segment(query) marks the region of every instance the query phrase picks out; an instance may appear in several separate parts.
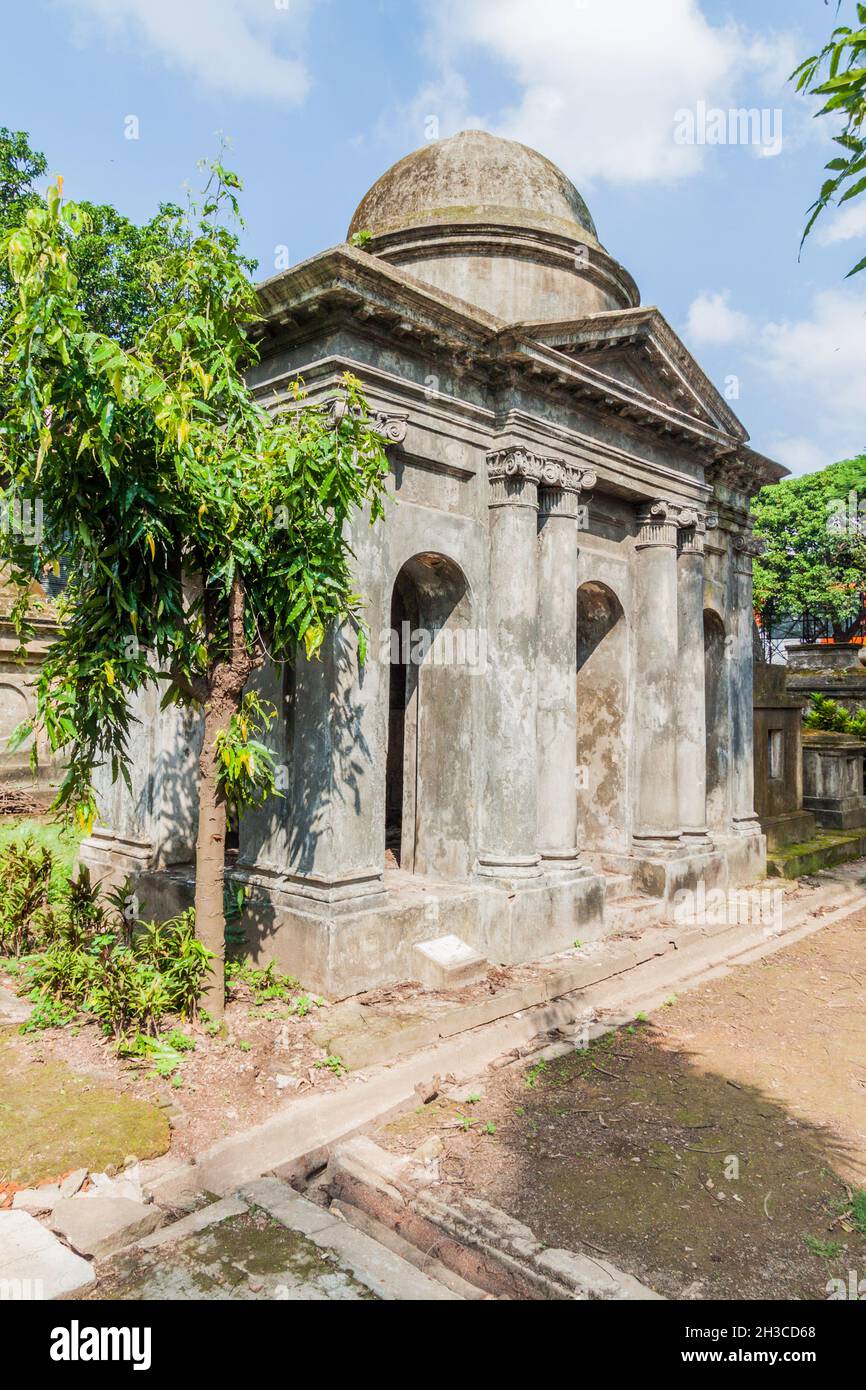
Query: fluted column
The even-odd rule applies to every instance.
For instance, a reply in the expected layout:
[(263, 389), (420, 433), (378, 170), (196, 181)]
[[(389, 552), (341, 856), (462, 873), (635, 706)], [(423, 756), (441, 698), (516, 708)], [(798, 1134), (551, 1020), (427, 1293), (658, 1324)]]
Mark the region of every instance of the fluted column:
[(732, 562), (732, 605), (730, 679), (731, 738), (731, 799), (733, 828), (740, 834), (760, 834), (760, 825), (754, 806), (753, 727), (753, 558), (763, 552), (764, 543), (750, 534), (738, 534), (733, 537)]
[(534, 876), (541, 872), (537, 843), (537, 745), (535, 734), (537, 699), (536, 645), (538, 483), (542, 478), (543, 461), (519, 446), (511, 445), (488, 455), (490, 537), (489, 542), (488, 669), (485, 689), (486, 767), (479, 873), (507, 877)]
[(677, 766), (677, 666), (678, 660), (677, 509), (664, 499), (646, 505), (639, 511), (635, 555), (634, 595), (636, 660), (634, 687), (635, 775), (635, 814), (633, 840), (636, 852), (655, 858), (681, 852)]
[(704, 599), (704, 541), (707, 527), (716, 525), (716, 517), (707, 517), (696, 510), (683, 508), (678, 515), (678, 636), (679, 658), (677, 672), (677, 777), (680, 827), (685, 845), (694, 849), (707, 848), (711, 845), (706, 822), (706, 729), (704, 631), (703, 613)]
[(567, 870), (579, 867), (576, 783), (577, 764), (575, 655), (576, 651), (577, 518), (580, 489), (593, 486), (596, 475), (559, 464), (545, 467), (539, 493), (537, 659), (538, 694), (537, 729), (538, 753), (538, 843), (543, 865), (548, 870)]

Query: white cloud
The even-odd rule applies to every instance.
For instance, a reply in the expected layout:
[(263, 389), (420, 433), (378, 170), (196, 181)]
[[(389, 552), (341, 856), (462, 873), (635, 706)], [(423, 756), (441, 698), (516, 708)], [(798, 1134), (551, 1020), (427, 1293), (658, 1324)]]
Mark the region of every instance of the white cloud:
[(725, 345), (741, 340), (748, 334), (750, 323), (748, 315), (731, 307), (728, 302), (729, 290), (721, 293), (703, 293), (697, 296), (690, 306), (685, 331), (689, 341), (697, 345)]
[(760, 334), (761, 353), (760, 365), (779, 383), (809, 395), (815, 399), (820, 419), (845, 423), (861, 433), (861, 446), (866, 440), (866, 390), (866, 296), (860, 291), (833, 289), (815, 294), (810, 317), (767, 324)]
[[(676, 142), (674, 135), (676, 112), (697, 109), (699, 102), (726, 110), (742, 106), (781, 105), (785, 72), (794, 67), (794, 47), (787, 35), (751, 35), (734, 23), (711, 24), (696, 0), (534, 0), (428, 0), (428, 50), (439, 66), (440, 78), (418, 95), (423, 107), (440, 115), (443, 135), (469, 124), (458, 100), (463, 66), (479, 54), (497, 62), (517, 89), (516, 101), (509, 108), (491, 112), (484, 124), (492, 130), (541, 149), (578, 181), (599, 178), (622, 182), (677, 178), (699, 170), (709, 146)], [(413, 114), (416, 127), (422, 111), (416, 101)]]
[(160, 55), (168, 66), (191, 75), (210, 88), (235, 95), (298, 104), (306, 98), (311, 80), (298, 52), (312, 0), (290, 0), (284, 8), (268, 0), (62, 0), (81, 25), (82, 34), (92, 43), (94, 34), (107, 34)]
[(784, 466), (795, 476), (819, 470), (837, 460), (838, 456), (831, 454), (806, 436), (799, 435), (790, 437), (772, 436), (766, 446), (767, 455)]
[(738, 413), (749, 423), (748, 399), (759, 393), (770, 406), (778, 426), (754, 446), (799, 475), (866, 451), (866, 287), (832, 289), (816, 293), (802, 317), (760, 323), (728, 303), (728, 292), (700, 294), (690, 307), (684, 335), (691, 345), (727, 350), (716, 357), (717, 369), (747, 381)]
[(816, 231), (817, 241), (823, 245), (830, 245), (866, 235), (866, 199), (848, 205), (837, 213), (830, 222), (820, 225)]
[(778, 414), (784, 418), (787, 427), (764, 447), (797, 473), (866, 451), (866, 392), (866, 293), (862, 290), (832, 289), (815, 294), (808, 317), (767, 323), (753, 340), (758, 352), (751, 357), (752, 366), (774, 383)]

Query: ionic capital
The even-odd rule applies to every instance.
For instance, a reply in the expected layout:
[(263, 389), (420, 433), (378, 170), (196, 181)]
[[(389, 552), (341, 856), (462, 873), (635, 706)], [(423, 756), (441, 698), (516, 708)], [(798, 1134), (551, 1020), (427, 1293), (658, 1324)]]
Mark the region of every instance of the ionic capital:
[(635, 543), (637, 549), (653, 546), (666, 546), (675, 548), (677, 544), (677, 517), (679, 509), (666, 499), (656, 499), (642, 505), (638, 510), (637, 516), (638, 530)]

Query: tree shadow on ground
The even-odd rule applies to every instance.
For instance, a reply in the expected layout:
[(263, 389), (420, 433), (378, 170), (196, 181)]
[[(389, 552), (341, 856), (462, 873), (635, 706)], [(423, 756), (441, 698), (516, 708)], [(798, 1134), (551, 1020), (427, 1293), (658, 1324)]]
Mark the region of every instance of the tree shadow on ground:
[(687, 1051), (672, 1048), (649, 1024), (609, 1033), (589, 1047), (537, 1068), (502, 1076), (479, 1113), (479, 1119), (495, 1118), (496, 1138), (487, 1141), (476, 1131), (459, 1143), (467, 1191), (480, 1195), (527, 1224), (546, 1245), (600, 1253), (671, 1298), (826, 1299), (828, 1279), (866, 1276), (866, 1234), (846, 1227), (850, 1192), (836, 1170), (851, 1159), (849, 1148), (834, 1132), (802, 1121), (762, 1092), (700, 1069)]

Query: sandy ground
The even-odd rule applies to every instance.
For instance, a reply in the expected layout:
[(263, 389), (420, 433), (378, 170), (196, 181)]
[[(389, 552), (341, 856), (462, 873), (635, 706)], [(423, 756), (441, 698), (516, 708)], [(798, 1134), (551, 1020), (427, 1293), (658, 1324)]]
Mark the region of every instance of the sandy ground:
[(829, 1278), (866, 1277), (866, 1203), (861, 1230), (850, 1214), (852, 1196), (866, 1185), (866, 1026), (862, 981), (866, 980), (866, 913), (861, 913), (673, 1001), (646, 1020), (610, 1033), (589, 1048), (533, 1068), (525, 1062), (487, 1074), (463, 1103), (439, 1100), (384, 1127), (376, 1137), (391, 1148), (407, 1152), (433, 1131), (443, 1140), (442, 1181), (464, 1196), (481, 1196), (523, 1221), (547, 1244), (603, 1254), (665, 1294), (677, 1298), (825, 1299)]

